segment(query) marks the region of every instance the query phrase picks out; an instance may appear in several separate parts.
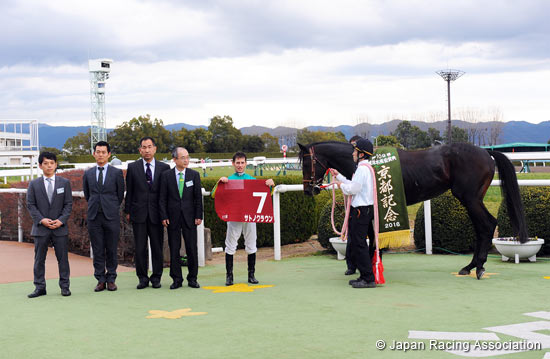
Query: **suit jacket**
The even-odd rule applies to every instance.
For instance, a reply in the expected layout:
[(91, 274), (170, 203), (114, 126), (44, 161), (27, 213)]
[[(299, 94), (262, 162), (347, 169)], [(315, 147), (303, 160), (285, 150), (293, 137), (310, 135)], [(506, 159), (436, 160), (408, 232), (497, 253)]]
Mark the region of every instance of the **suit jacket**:
[(145, 223), (148, 215), (151, 221), (156, 224), (160, 223), (159, 206), (160, 177), (163, 172), (170, 169), (169, 165), (155, 159), (155, 168), (153, 178), (153, 186), (150, 188), (146, 181), (144, 166), (144, 159), (129, 163), (126, 175), (126, 182), (125, 213), (130, 214), (131, 221), (137, 223)]
[[(49, 202), (44, 182), (44, 177), (40, 177), (31, 181), (29, 184), (27, 192), (27, 207), (33, 221), (31, 232), (31, 236), (46, 236), (53, 232), (55, 236), (68, 236), (68, 228), (67, 224), (72, 208), (72, 190), (68, 179), (57, 176), (56, 175), (52, 203)], [(59, 219), (63, 224), (62, 226), (53, 230), (43, 226), (40, 222), (43, 218), (48, 218), (54, 220)]]
[(203, 219), (202, 193), (201, 189), (200, 174), (188, 167), (185, 171), (185, 183), (181, 200), (179, 195), (178, 182), (176, 178), (175, 170), (171, 169), (163, 172), (161, 176), (159, 204), (161, 220), (169, 219), (171, 226), (179, 226), (184, 223), (190, 228), (196, 225), (194, 219)]
[(96, 171), (97, 165), (85, 171), (83, 178), (83, 189), (85, 197), (88, 203), (88, 220), (94, 220), (97, 215), (100, 202), (105, 218), (109, 220), (118, 220), (120, 206), (123, 200), (125, 187), (122, 170), (110, 165), (109, 164), (102, 189), (100, 191), (96, 177)]

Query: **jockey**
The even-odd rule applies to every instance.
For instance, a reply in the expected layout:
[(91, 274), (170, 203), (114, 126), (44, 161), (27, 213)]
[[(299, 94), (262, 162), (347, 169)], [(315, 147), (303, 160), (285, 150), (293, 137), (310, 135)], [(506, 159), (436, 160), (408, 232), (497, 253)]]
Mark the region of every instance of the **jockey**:
[(350, 248), (351, 261), (359, 270), (360, 276), (355, 280), (348, 281), (353, 288), (372, 288), (376, 287), (375, 279), (369, 252), (369, 247), (365, 239), (368, 233), (373, 233), (372, 228), (372, 221), (374, 217), (374, 192), (372, 174), (366, 166), (361, 166), (361, 162), (368, 160), (373, 154), (373, 145), (368, 139), (359, 138), (354, 145), (353, 160), (359, 164), (351, 180), (346, 179), (343, 175), (339, 174), (337, 170), (331, 169), (331, 174), (336, 177), (336, 183), (342, 190), (345, 195), (352, 195), (351, 208), (348, 221), (349, 225), (348, 234), (348, 245)]

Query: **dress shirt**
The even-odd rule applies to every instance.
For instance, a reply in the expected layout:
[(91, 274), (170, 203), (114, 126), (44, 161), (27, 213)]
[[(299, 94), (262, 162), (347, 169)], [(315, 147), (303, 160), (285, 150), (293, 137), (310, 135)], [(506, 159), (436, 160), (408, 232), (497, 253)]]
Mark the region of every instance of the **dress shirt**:
[[(155, 160), (154, 157), (150, 163), (150, 167), (149, 165), (151, 171), (152, 177), (152, 179), (154, 179), (155, 165)], [(144, 160), (143, 161), (144, 174), (147, 170), (147, 165), (146, 165), (148, 162)]]
[(374, 205), (373, 194), (373, 181), (372, 174), (366, 166), (359, 165), (356, 170), (351, 180), (349, 180), (340, 174), (336, 177), (338, 181), (342, 182), (340, 188), (345, 195), (353, 195), (352, 199), (351, 206), (356, 207)]
[[(180, 172), (177, 168), (178, 167), (174, 167), (175, 173), (175, 175), (177, 183), (179, 183), (179, 174)], [(182, 171), (181, 172), (183, 172), (184, 181), (185, 181), (185, 170), (187, 169), (185, 169)], [(185, 183), (184, 182), (184, 187), (185, 187)]]
[(104, 184), (106, 177), (107, 170), (108, 164), (107, 162), (105, 165), (101, 166), (97, 165), (96, 168), (96, 181), (98, 180), (99, 174), (99, 167), (103, 167), (103, 181), (102, 185)]
[[(44, 176), (43, 175), (44, 179), (44, 185), (46, 190), (46, 194), (48, 190), (48, 186), (49, 182), (47, 180), (48, 177)], [(52, 180), (52, 184), (55, 192), (55, 174), (51, 177), (50, 177)]]

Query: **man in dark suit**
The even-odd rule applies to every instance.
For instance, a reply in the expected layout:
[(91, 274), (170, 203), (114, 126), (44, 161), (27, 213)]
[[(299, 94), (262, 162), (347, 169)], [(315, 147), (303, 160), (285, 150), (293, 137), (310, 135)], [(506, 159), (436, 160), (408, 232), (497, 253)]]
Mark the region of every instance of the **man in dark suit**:
[(31, 234), (34, 240), (35, 249), (34, 268), (34, 280), (35, 290), (27, 296), (33, 298), (46, 294), (45, 269), (45, 261), (49, 242), (53, 242), (59, 270), (59, 284), (62, 296), (70, 296), (69, 283), (70, 270), (68, 258), (68, 230), (67, 223), (72, 207), (72, 193), (69, 180), (55, 175), (57, 164), (56, 154), (43, 151), (38, 158), (39, 166), (43, 172), (43, 176), (33, 180), (29, 183), (27, 194), (27, 207), (33, 222)]
[(94, 145), (93, 155), (97, 165), (85, 171), (83, 178), (83, 191), (88, 204), (87, 214), (88, 228), (93, 254), (94, 275), (98, 282), (94, 290), (97, 292), (102, 291), (106, 288), (110, 291), (118, 290), (115, 281), (117, 275), (116, 271), (118, 263), (117, 258), (117, 251), (120, 229), (120, 206), (124, 197), (124, 180), (122, 170), (108, 164), (108, 160), (111, 155), (110, 146), (106, 141), (100, 141)]
[[(160, 288), (163, 269), (163, 227), (160, 220), (158, 201), (158, 196), (160, 185), (160, 177), (163, 172), (170, 169), (170, 165), (155, 160), (156, 147), (154, 139), (150, 137), (145, 137), (140, 140), (139, 150), (142, 159), (129, 164), (126, 176), (126, 186), (125, 211), (128, 221), (132, 223), (135, 242), (135, 258), (136, 274), (139, 281), (137, 289), (147, 288), (150, 280), (153, 288)], [(148, 254), (147, 247), (148, 236), (150, 240), (153, 271), (151, 277), (148, 276), (147, 261)]]
[(162, 223), (168, 230), (168, 237), (171, 261), (170, 266), (170, 275), (174, 281), (169, 289), (176, 289), (182, 286), (183, 280), (180, 259), (181, 237), (183, 234), (188, 261), (188, 273), (187, 278), (189, 287), (196, 288), (200, 287), (197, 281), (198, 267), (197, 240), (197, 231), (196, 226), (201, 224), (203, 213), (201, 185), (199, 173), (191, 169), (187, 168), (189, 163), (189, 155), (187, 150), (178, 146), (172, 153), (172, 158), (176, 165), (173, 170), (169, 170), (162, 173), (161, 177), (159, 206)]

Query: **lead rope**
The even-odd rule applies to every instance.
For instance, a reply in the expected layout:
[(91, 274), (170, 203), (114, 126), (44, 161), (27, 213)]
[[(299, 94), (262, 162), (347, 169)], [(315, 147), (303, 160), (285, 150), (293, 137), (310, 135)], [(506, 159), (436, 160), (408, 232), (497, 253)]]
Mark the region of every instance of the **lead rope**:
[[(345, 213), (341, 231), (338, 231), (335, 225), (334, 219), (334, 215), (336, 200), (336, 194), (335, 196), (336, 188), (336, 183), (331, 183), (327, 185), (321, 186), (321, 188), (332, 187), (332, 198), (331, 219), (331, 223), (333, 231), (338, 235), (339, 235), (342, 241), (347, 241), (348, 227), (349, 215), (350, 211), (351, 199), (351, 195), (343, 195), (345, 209)], [(328, 168), (326, 173), (330, 172)]]

